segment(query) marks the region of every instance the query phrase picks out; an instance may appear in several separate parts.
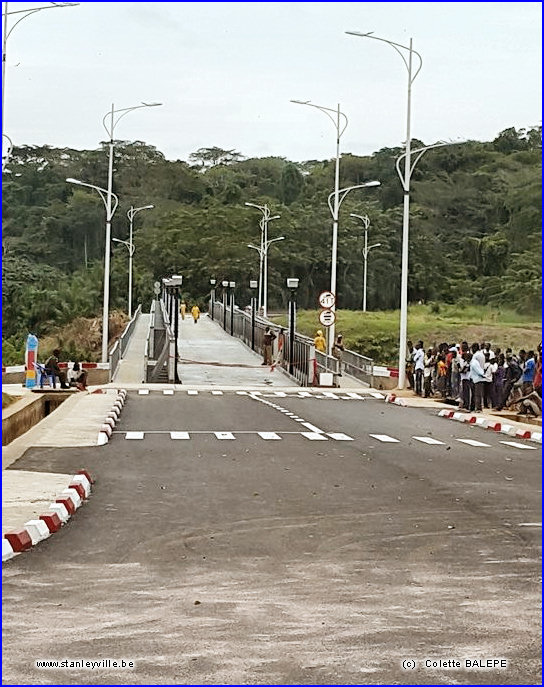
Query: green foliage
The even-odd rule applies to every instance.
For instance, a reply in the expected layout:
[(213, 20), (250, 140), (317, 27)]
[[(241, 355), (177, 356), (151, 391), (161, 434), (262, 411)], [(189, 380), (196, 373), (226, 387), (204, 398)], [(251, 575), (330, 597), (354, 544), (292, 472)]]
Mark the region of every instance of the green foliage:
[[(293, 163), (281, 157), (243, 159), (239, 152), (216, 147), (202, 148), (191, 155), (189, 161), (169, 161), (153, 147), (140, 141), (115, 141), (114, 190), (121, 200), (112, 222), (112, 235), (123, 240), (128, 238), (127, 208), (153, 204), (155, 209), (137, 214), (134, 223), (134, 303), (150, 304), (153, 281), (175, 271), (184, 274), (184, 294), (190, 301), (207, 302), (210, 277), (237, 281), (237, 303), (249, 303), (248, 280), (259, 278), (258, 254), (246, 244), (260, 244), (259, 211), (244, 205), (245, 201), (267, 206), (282, 218), (270, 223), (268, 239), (284, 235), (285, 240), (272, 244), (268, 255), (269, 308), (283, 310), (288, 302), (284, 279), (289, 276), (301, 277), (297, 298), (301, 308), (315, 308), (318, 294), (330, 286), (332, 219), (326, 200), (334, 187), (334, 160)], [(506, 305), (522, 313), (539, 313), (541, 298), (541, 127), (505, 130), (491, 143), (471, 141), (429, 151), (415, 168), (411, 187), (408, 294), (410, 302), (435, 303), (441, 318), (447, 303), (458, 309), (475, 303), (502, 309)], [(108, 174), (108, 145), (104, 144), (92, 152), (29, 145), (15, 148), (3, 176), (3, 337), (24, 337), (30, 329), (41, 335), (77, 316), (100, 316), (102, 302), (105, 219), (103, 202), (95, 192), (65, 183), (69, 176), (103, 187)], [(383, 148), (370, 156), (342, 155), (339, 178), (342, 188), (378, 178), (381, 187), (353, 191), (344, 199), (339, 218), (337, 265), (337, 303), (342, 310), (362, 308), (364, 228), (349, 213), (370, 216), (369, 242), (382, 244), (369, 254), (367, 300), (369, 310), (390, 310), (399, 306), (403, 192), (394, 167), (400, 148)], [(112, 250), (110, 307), (127, 307), (127, 250), (118, 246)], [(389, 347), (389, 334), (377, 334), (363, 343), (378, 353)]]

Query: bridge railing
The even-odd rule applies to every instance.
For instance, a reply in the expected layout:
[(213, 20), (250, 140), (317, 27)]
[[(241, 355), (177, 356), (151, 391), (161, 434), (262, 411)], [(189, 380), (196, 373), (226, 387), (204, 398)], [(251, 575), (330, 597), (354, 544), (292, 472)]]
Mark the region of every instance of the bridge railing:
[(108, 355), (110, 368), (110, 382), (114, 377), (119, 364), (125, 353), (129, 343), (138, 319), (141, 313), (141, 305), (140, 303), (132, 318), (126, 326), (123, 332), (112, 348)]

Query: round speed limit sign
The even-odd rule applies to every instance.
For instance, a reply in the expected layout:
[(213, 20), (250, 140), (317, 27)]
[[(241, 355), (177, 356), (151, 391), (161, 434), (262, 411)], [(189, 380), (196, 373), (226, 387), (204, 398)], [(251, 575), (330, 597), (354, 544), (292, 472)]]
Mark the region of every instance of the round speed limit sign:
[(319, 303), (322, 308), (329, 309), (335, 305), (335, 297), (333, 293), (329, 291), (325, 291), (320, 294), (319, 299)]
[(319, 316), (319, 320), (322, 325), (326, 327), (330, 326), (335, 323), (336, 317), (335, 312), (330, 310), (322, 310)]

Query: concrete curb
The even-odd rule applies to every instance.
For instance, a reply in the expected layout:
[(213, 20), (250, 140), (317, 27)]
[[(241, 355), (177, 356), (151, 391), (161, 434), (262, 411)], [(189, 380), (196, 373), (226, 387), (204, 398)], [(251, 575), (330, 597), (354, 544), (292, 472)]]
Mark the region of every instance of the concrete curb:
[(112, 406), (99, 430), (97, 440), (97, 445), (101, 446), (106, 444), (111, 436), (116, 423), (118, 420), (122, 409), (126, 400), (127, 394), (126, 389), (118, 389), (116, 397)]
[(400, 406), (407, 407), (407, 403), (406, 402), (403, 398), (395, 396), (397, 395), (393, 393), (386, 395), (385, 399), (385, 403), (392, 403)]
[(2, 558), (3, 562), (28, 549), (42, 541), (61, 528), (82, 504), (90, 494), (93, 481), (90, 475), (86, 470), (82, 469), (72, 478), (69, 485), (50, 506), (48, 511), (42, 514), (36, 519), (29, 520), (21, 530), (15, 530), (5, 533), (2, 539)]
[(510, 424), (501, 422), (470, 414), (451, 410), (444, 409), (439, 411), (437, 415), (469, 424), (474, 424), (481, 427), (519, 438), (525, 439), (539, 443), (542, 443), (542, 433), (523, 429), (519, 429)]

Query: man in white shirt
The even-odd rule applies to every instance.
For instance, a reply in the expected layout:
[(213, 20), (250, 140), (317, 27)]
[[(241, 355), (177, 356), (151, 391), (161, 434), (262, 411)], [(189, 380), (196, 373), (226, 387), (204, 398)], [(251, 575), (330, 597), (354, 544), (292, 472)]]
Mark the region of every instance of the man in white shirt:
[(422, 394), (422, 385), (424, 369), (424, 355), (423, 342), (419, 341), (416, 345), (414, 350), (413, 357), (414, 362), (415, 382), (415, 393), (421, 396)]

